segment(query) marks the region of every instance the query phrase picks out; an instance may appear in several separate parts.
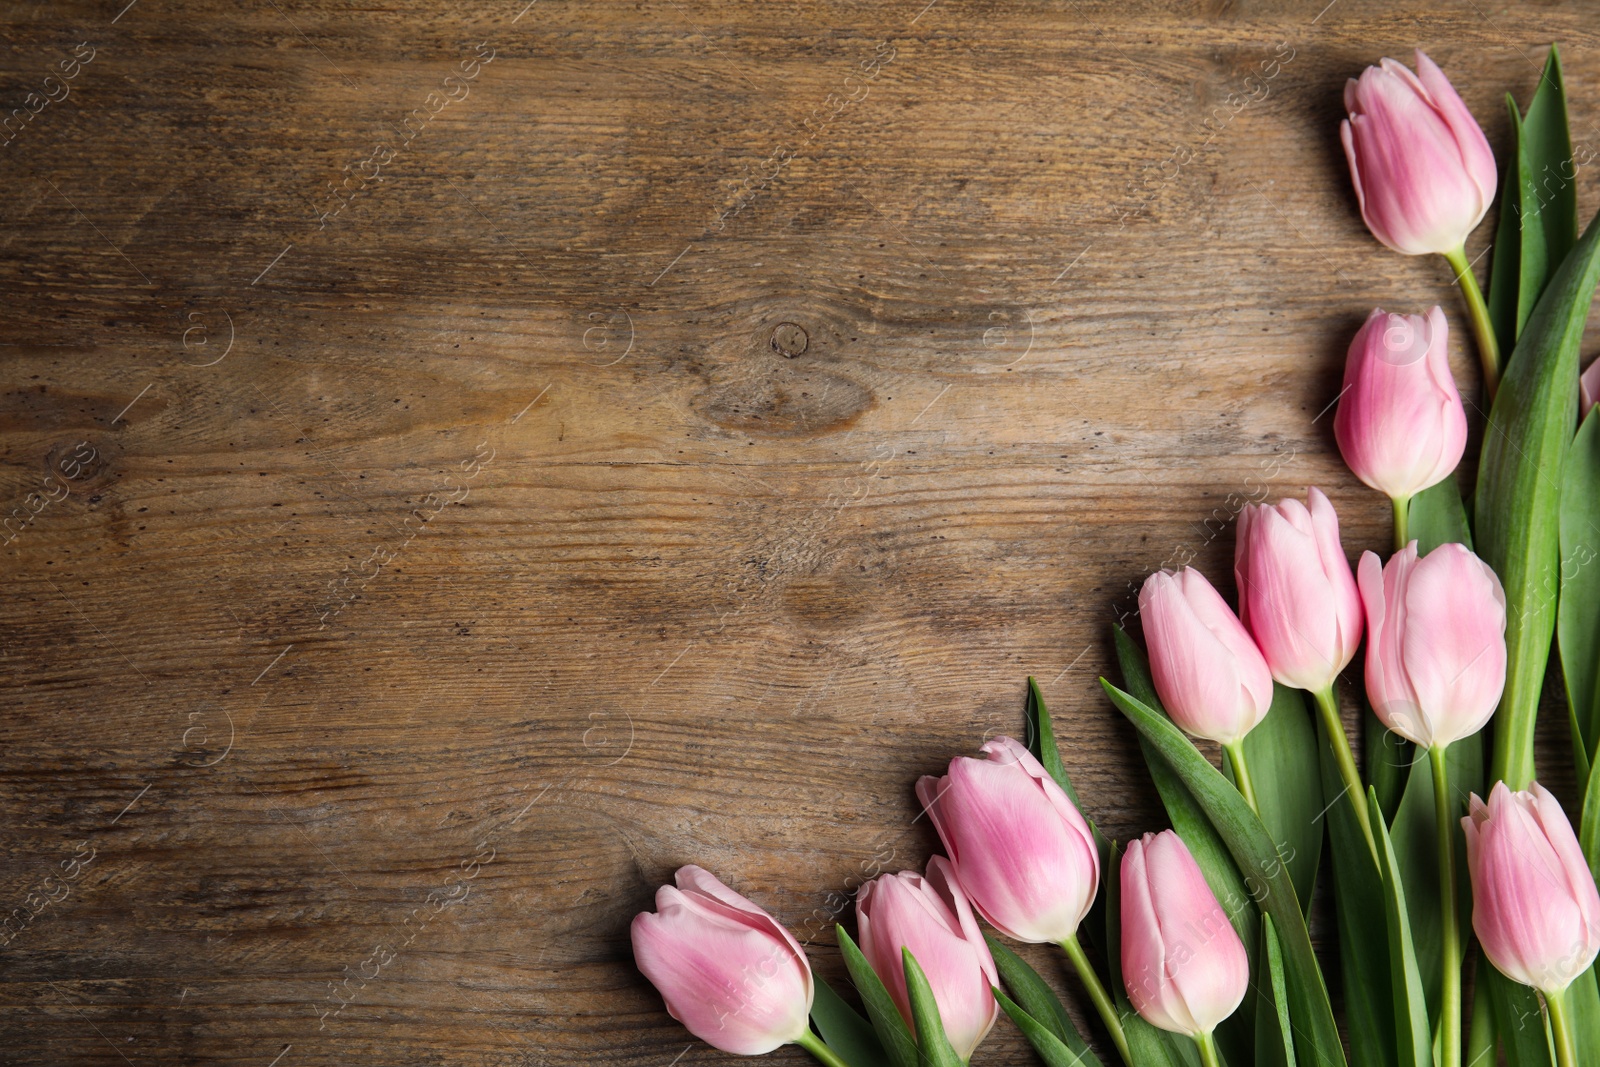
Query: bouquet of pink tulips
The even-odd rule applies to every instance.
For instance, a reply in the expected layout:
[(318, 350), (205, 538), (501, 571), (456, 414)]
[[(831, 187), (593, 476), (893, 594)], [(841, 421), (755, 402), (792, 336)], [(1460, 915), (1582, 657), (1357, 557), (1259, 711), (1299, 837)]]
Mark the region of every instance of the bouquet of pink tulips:
[[(1455, 471), (1468, 441), (1468, 415), (1448, 364), (1448, 321), (1439, 306), (1417, 315), (1373, 311), (1350, 344), (1334, 435), (1353, 474), (1394, 501), (1394, 553), (1347, 559), (1333, 507), (1323, 494), (1247, 506), (1239, 517), (1234, 568), (1238, 613), (1195, 568), (1150, 575), (1139, 596), (1139, 636), (1113, 631), (1123, 682), (1101, 684), (1134, 729), (1172, 828), (1118, 846), (1088, 819), (1065, 771), (1042, 697), (1029, 679), (1027, 745), (1002, 736), (915, 787), (947, 854), (867, 883), (856, 896), (856, 937), (836, 931), (860, 1008), (813, 976), (802, 947), (772, 916), (698, 867), (684, 867), (632, 926), (636, 962), (691, 1033), (728, 1052), (755, 1056), (793, 1042), (832, 1067), (953, 1067), (967, 1062), (1004, 1011), (1049, 1067), (1245, 1067), (1490, 1067), (1600, 1065), (1600, 892), (1600, 773), (1600, 566), (1600, 415), (1600, 362), (1579, 380), (1579, 345), (1600, 269), (1600, 217), (1578, 236), (1574, 170), (1559, 57), (1554, 49), (1526, 113), (1511, 100), (1512, 136), (1485, 301), (1463, 250), (1497, 188), (1497, 162), (1479, 126), (1438, 67), (1419, 51), (1414, 71), (1387, 58), (1348, 83), (1341, 134), (1362, 216), (1376, 238), (1395, 252), (1445, 255), (1465, 296), (1490, 406), (1476, 485), (1464, 495)], [(1565, 696), (1577, 782), (1578, 832), (1557, 799), (1535, 780), (1534, 725), (1547, 679)], [(1060, 945), (1091, 1025), (1080, 1031), (1055, 990), (1006, 941)], [(1305, 920), (1319, 878), (1332, 894), (1343, 1027)], [(1359, 654), (1362, 686), (1340, 681)], [(1220, 771), (1193, 739), (1220, 746)], [(1360, 722), (1361, 759), (1346, 729)]]

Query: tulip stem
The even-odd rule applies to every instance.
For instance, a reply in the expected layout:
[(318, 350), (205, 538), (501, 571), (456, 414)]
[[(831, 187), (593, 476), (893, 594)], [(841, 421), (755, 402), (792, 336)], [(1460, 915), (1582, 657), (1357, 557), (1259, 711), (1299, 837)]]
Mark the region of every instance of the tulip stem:
[(1345, 788), (1368, 845), (1374, 864), (1379, 864), (1376, 842), (1371, 826), (1366, 795), (1361, 783), (1348, 738), (1343, 725), (1332, 683), (1328, 687), (1314, 694)]
[(1433, 745), (1428, 751), (1432, 770), (1436, 820), (1442, 931), (1441, 1046), (1440, 1067), (1461, 1067), (1461, 950), (1457, 912), (1457, 890), (1454, 854), (1454, 824), (1446, 755), (1447, 745)]
[(812, 1055), (816, 1060), (828, 1067), (851, 1067), (848, 1063), (826, 1046), (816, 1034), (808, 1029), (795, 1043)]
[(1203, 1067), (1220, 1067), (1220, 1062), (1212, 1032), (1203, 1032), (1195, 1035), (1193, 1039), (1199, 1049)]
[(1132, 1067), (1133, 1061), (1116, 1007), (1090, 964), (1075, 933), (1060, 944), (1068, 956), (1090, 996), (1124, 1062)]
[(1392, 498), (1394, 517), (1394, 552), (1401, 552), (1409, 542), (1408, 529), (1408, 515), (1411, 496)]
[(1496, 336), (1483, 295), (1462, 247), (1444, 255), (1455, 273), (1455, 279), (1466, 301), (1479, 353), (1487, 396), (1492, 402), (1498, 387), (1502, 361)]
[(1260, 813), (1251, 777), (1246, 764), (1242, 741), (1222, 746), (1231, 764), (1237, 789), (1250, 807), (1259, 817)]
[(1555, 1041), (1558, 1067), (1577, 1067), (1578, 1062), (1576, 1054), (1570, 1019), (1567, 1012), (1566, 989), (1554, 993), (1546, 992), (1545, 997)]

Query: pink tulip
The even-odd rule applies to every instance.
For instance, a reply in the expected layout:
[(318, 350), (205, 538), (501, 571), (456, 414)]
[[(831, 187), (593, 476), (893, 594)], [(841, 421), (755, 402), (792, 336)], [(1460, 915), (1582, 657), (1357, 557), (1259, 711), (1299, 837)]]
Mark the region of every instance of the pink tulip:
[(1273, 505), (1246, 505), (1239, 518), (1236, 545), (1235, 570), (1240, 599), (1240, 619), (1254, 638), (1274, 678), (1283, 684), (1315, 693), (1326, 690), (1356, 653), (1362, 633), (1362, 603), (1340, 542), (1337, 516), (1327, 498), (1314, 487), (1308, 491), (1309, 508), (1292, 498)]
[(1227, 604), (1199, 571), (1189, 567), (1177, 573), (1162, 571), (1149, 576), (1140, 593), (1140, 615), (1149, 652), (1153, 682), (1163, 704), (1173, 720), (1189, 734), (1226, 744), (1237, 744), (1267, 715), (1273, 696), (1272, 677), (1259, 650)]
[(1590, 967), (1600, 949), (1600, 894), (1572, 828), (1557, 799), (1536, 782), (1528, 792), (1513, 792), (1502, 782), (1496, 782), (1487, 805), (1474, 794), (1469, 801), (1469, 816), (1463, 819), (1473, 895), (1473, 927), (1486, 955), (1505, 976), (1549, 994), (1558, 994)]
[(1187, 847), (1174, 831), (1168, 830), (1130, 842), (1121, 866), (1121, 965), (1128, 996), (1139, 1015), (1156, 1027), (1194, 1037), (1209, 1033), (1237, 1009), (1247, 990), (1249, 978), (1246, 950)]
[(1600, 400), (1600, 359), (1595, 359), (1580, 376), (1580, 422)]
[(1506, 676), (1506, 608), (1502, 585), (1492, 569), (1461, 544), (1444, 544), (1419, 560), (1414, 540), (1383, 565), (1375, 553), (1365, 552), (1359, 564), (1359, 586), (1366, 610), (1368, 640), (1365, 669), (1366, 689), (1375, 713), (1389, 729), (1424, 748), (1445, 746), (1479, 731), (1498, 706)]
[(669, 1013), (697, 1037), (723, 1051), (743, 1055), (761, 1055), (809, 1033), (809, 1014), (813, 996), (812, 974), (800, 945), (773, 917), (697, 866), (684, 866), (675, 873), (676, 888), (667, 885), (656, 892), (657, 913), (643, 912), (634, 917), (631, 932), (636, 965), (663, 995)]
[(993, 1026), (999, 1009), (991, 989), (999, 984), (998, 971), (967, 899), (948, 860), (935, 856), (928, 864), (925, 877), (911, 870), (882, 876), (863, 885), (856, 902), (861, 951), (887, 989), (907, 1024), (914, 1027), (906, 985), (902, 949), (908, 947), (929, 981), (949, 1042), (965, 1062)]
[(1341, 135), (1364, 220), (1375, 237), (1391, 249), (1406, 254), (1449, 253), (1459, 250), (1490, 206), (1498, 184), (1494, 156), (1480, 127), (1440, 69), (1421, 51), (1416, 52), (1417, 73), (1388, 58), (1346, 83), (1345, 105), (1350, 117), (1341, 123)]
[(1015, 940), (1034, 943), (1061, 942), (1073, 938), (1098, 889), (1099, 859), (1090, 828), (1070, 799), (1024, 746), (1003, 735), (986, 743), (981, 750), (989, 758), (956, 757), (943, 778), (924, 776), (917, 784), (917, 793), (943, 843), (966, 896), (989, 923)]
[(1334, 428), (1335, 437), (1347, 465), (1366, 484), (1400, 501), (1441, 481), (1456, 469), (1465, 448), (1467, 425), (1463, 405), (1447, 361), (1448, 324), (1441, 307), (1434, 306), (1425, 317), (1397, 315), (1374, 309), (1350, 346)]

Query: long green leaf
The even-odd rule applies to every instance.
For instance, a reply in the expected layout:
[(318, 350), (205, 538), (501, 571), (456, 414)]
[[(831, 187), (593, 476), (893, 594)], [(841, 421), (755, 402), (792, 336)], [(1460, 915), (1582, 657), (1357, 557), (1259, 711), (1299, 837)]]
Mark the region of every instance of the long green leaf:
[(1517, 790), (1534, 780), (1533, 730), (1555, 625), (1555, 605), (1559, 573), (1559, 512), (1562, 469), (1575, 424), (1578, 349), (1600, 269), (1600, 219), (1598, 215), (1555, 275), (1523, 331), (1496, 398), (1485, 435), (1474, 526), (1480, 553), (1500, 577), (1506, 593), (1508, 668), (1504, 695), (1496, 721), (1492, 779), (1502, 779)]
[(836, 926), (837, 938), (847, 970), (858, 992), (882, 1047), (895, 1067), (918, 1067), (918, 1050), (915, 1040), (887, 990), (853, 940), (842, 926)]
[(1571, 250), (1577, 235), (1576, 187), (1562, 70), (1557, 48), (1552, 44), (1540, 83), (1523, 118), (1517, 144), (1520, 238), (1520, 279), (1518, 293), (1518, 327), (1524, 329), (1552, 276)]
[(1549, 1038), (1538, 995), (1529, 987), (1521, 985), (1504, 976), (1481, 957), (1476, 980), (1487, 983), (1491, 1002), (1508, 1067), (1552, 1067)]
[(995, 993), (996, 1001), (1017, 1026), (1048, 1067), (1087, 1067), (1091, 1064), (1099, 1064), (1098, 1060), (1077, 1051), (1065, 1044), (1053, 1030), (1039, 1021), (1003, 993), (1003, 991), (996, 989)]
[(1558, 612), (1557, 637), (1567, 697), (1579, 787), (1586, 790), (1600, 735), (1600, 602), (1600, 418), (1591, 413), (1585, 417), (1568, 453), (1562, 484), (1559, 523), (1560, 531), (1561, 583)]
[(1290, 1009), (1296, 1032), (1298, 1057), (1309, 1064), (1343, 1067), (1345, 1058), (1327, 994), (1292, 881), (1269, 833), (1236, 790), (1164, 716), (1102, 679), (1102, 684), (1115, 704), (1182, 779), (1227, 845), (1240, 870), (1248, 871), (1258, 889), (1258, 906), (1273, 918), (1283, 947)]
[(1417, 751), (1413, 744), (1386, 728), (1371, 709), (1363, 694), (1361, 699), (1362, 711), (1362, 731), (1367, 777), (1379, 799), (1380, 809), (1387, 820), (1393, 820), (1403, 799), (1412, 767), (1416, 763)]
[(814, 995), (811, 1017), (825, 1044), (852, 1067), (889, 1067), (890, 1061), (870, 1023), (850, 1006), (827, 982), (817, 979), (814, 983)]
[(1391, 984), (1396, 1024), (1397, 1062), (1404, 1067), (1433, 1067), (1431, 1030), (1421, 977), (1412, 944), (1408, 909), (1398, 863), (1389, 834), (1377, 809), (1376, 797), (1371, 797), (1369, 811), (1374, 835), (1379, 842), (1380, 869), (1384, 892), (1384, 912), (1390, 950)]
[(1261, 957), (1263, 965), (1255, 984), (1258, 1002), (1255, 1067), (1295, 1067), (1294, 1040), (1287, 1005), (1287, 991), (1282, 962), (1282, 951), (1269, 916), (1263, 916)]
[(1338, 932), (1340, 969), (1343, 987), (1346, 1025), (1354, 1067), (1396, 1067), (1397, 1044), (1390, 986), (1391, 970), (1385, 925), (1373, 921), (1384, 909), (1382, 886), (1353, 806), (1345, 790), (1325, 731), (1319, 718), (1318, 732), (1324, 790), (1331, 799), (1327, 815)]
[(1500, 351), (1506, 355), (1512, 352), (1522, 324), (1519, 314), (1521, 271), (1521, 241), (1520, 172), (1522, 117), (1514, 98), (1508, 93), (1505, 102), (1509, 114), (1512, 142), (1507, 157), (1506, 172), (1502, 175), (1496, 236), (1492, 248), (1487, 306)]
[[(1001, 941), (986, 933), (985, 938), (1002, 980), (1022, 1011), (1038, 1024), (1042, 1025), (1086, 1067), (1100, 1067), (1100, 1061), (1091, 1050), (1073, 1023), (1056, 993), (1028, 963)], [(1007, 1010), (1015, 1020), (1015, 1014)]]
[(1323, 825), (1319, 817), (1325, 804), (1318, 768), (1317, 739), (1304, 693), (1275, 683), (1273, 701), (1267, 717), (1245, 738), (1244, 749), (1252, 771), (1261, 819), (1284, 857), (1297, 895), (1303, 907), (1309, 907), (1317, 875), (1323, 840)]
[(918, 1047), (921, 1054), (921, 1062), (929, 1067), (966, 1067), (948, 1041), (939, 1010), (927, 978), (908, 947), (901, 948), (908, 998), (916, 1028)]

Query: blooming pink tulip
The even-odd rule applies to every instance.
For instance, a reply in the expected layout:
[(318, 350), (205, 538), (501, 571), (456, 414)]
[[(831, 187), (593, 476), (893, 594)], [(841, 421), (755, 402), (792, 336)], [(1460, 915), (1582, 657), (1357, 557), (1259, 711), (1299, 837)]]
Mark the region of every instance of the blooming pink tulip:
[(943, 843), (967, 897), (990, 924), (1014, 939), (1031, 943), (1062, 942), (1072, 938), (1096, 896), (1100, 863), (1090, 827), (1069, 798), (1026, 748), (1013, 739), (1001, 735), (981, 747), (987, 758), (956, 757), (943, 778), (924, 776), (917, 784), (917, 793)]
[(1365, 669), (1366, 689), (1374, 711), (1387, 728), (1424, 748), (1443, 747), (1479, 731), (1495, 711), (1504, 687), (1507, 660), (1505, 596), (1495, 572), (1461, 544), (1444, 544), (1419, 560), (1414, 540), (1384, 564), (1370, 551), (1363, 554), (1358, 570), (1360, 592), (1366, 608), (1368, 639)]
[(1199, 571), (1189, 567), (1177, 573), (1163, 571), (1150, 575), (1140, 593), (1140, 615), (1149, 652), (1153, 682), (1162, 703), (1174, 721), (1189, 734), (1229, 745), (1238, 743), (1267, 715), (1273, 696), (1272, 677), (1258, 648), (1227, 604)]
[(1458, 466), (1466, 444), (1467, 424), (1462, 401), (1447, 362), (1448, 325), (1442, 309), (1435, 305), (1425, 317), (1397, 315), (1374, 309), (1350, 347), (1333, 431), (1346, 463), (1365, 484), (1401, 501), (1443, 480)]
[(1469, 814), (1463, 821), (1473, 896), (1473, 927), (1486, 955), (1505, 976), (1549, 994), (1558, 994), (1588, 969), (1600, 951), (1600, 895), (1572, 828), (1557, 799), (1536, 782), (1528, 792), (1513, 792), (1502, 782), (1496, 782), (1487, 805), (1474, 794), (1469, 801)]
[(813, 990), (812, 974), (800, 945), (773, 917), (697, 866), (684, 866), (675, 873), (676, 888), (667, 885), (657, 891), (655, 913), (643, 912), (634, 917), (631, 932), (636, 965), (663, 995), (669, 1013), (697, 1037), (723, 1051), (743, 1055), (761, 1055), (808, 1034)]
[(928, 979), (947, 1037), (957, 1054), (966, 1061), (994, 1024), (999, 1008), (991, 990), (999, 984), (997, 969), (969, 903), (948, 860), (935, 856), (928, 864), (925, 877), (911, 870), (882, 876), (863, 885), (856, 902), (861, 951), (884, 984), (906, 1022), (914, 1027), (906, 985), (902, 949), (908, 948)]
[(1128, 996), (1139, 1015), (1156, 1027), (1194, 1037), (1208, 1033), (1237, 1009), (1247, 990), (1249, 978), (1246, 950), (1187, 847), (1174, 831), (1168, 830), (1130, 842), (1121, 865), (1121, 965)]
[(1375, 237), (1391, 249), (1406, 254), (1450, 253), (1459, 250), (1490, 206), (1498, 184), (1494, 156), (1480, 127), (1440, 69), (1421, 51), (1416, 52), (1416, 73), (1388, 58), (1347, 82), (1344, 101), (1349, 118), (1341, 123), (1341, 136), (1364, 220)]
[(1254, 638), (1274, 678), (1283, 684), (1315, 693), (1326, 690), (1356, 653), (1362, 633), (1362, 603), (1340, 542), (1337, 516), (1327, 498), (1315, 487), (1308, 491), (1309, 508), (1292, 498), (1273, 505), (1247, 505), (1238, 519), (1235, 564), (1242, 622)]

